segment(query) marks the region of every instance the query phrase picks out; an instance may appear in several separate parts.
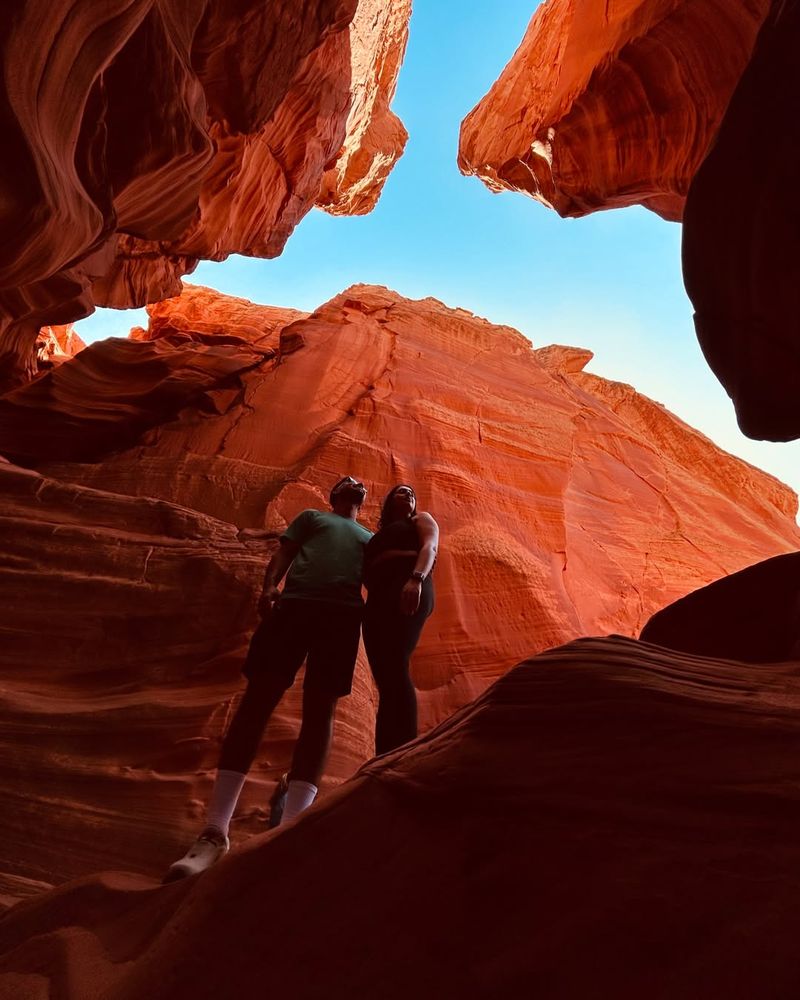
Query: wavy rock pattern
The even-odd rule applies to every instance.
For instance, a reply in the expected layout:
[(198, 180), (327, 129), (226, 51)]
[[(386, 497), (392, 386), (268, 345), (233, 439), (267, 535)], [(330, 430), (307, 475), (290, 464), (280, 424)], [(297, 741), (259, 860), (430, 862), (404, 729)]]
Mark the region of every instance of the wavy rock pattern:
[[(442, 524), (444, 540), (436, 571), (437, 607), (413, 661), (424, 731), (470, 701), (522, 657), (582, 635), (611, 632), (635, 635), (657, 609), (727, 573), (798, 547), (797, 497), (774, 479), (732, 457), (635, 390), (584, 372), (588, 351), (554, 346), (535, 350), (520, 334), (429, 299), (414, 303), (382, 288), (356, 285), (308, 316), (190, 288), (182, 298), (152, 306), (149, 331), (91, 346), (44, 378), (18, 391), (0, 423), (0, 451), (37, 466), (37, 474), (6, 465), (0, 508), (11, 569), (0, 571), (0, 648), (8, 745), (2, 759), (0, 817), (10, 817), (0, 841), (9, 850), (7, 898), (99, 868), (125, 867), (156, 876), (196, 827), (230, 706), (242, 686), (238, 677), (263, 565), (276, 535), (301, 508), (324, 505), (329, 483), (348, 471), (363, 476), (370, 490), (364, 523), (375, 525), (381, 495), (395, 481), (410, 480)], [(298, 719), (298, 695), (287, 700), (265, 743), (233, 832), (236, 841), (261, 831), (269, 784), (285, 768)], [(353, 696), (342, 703), (326, 793), (372, 754), (374, 695), (362, 657)]]
[[(130, 497), (57, 482), (30, 471), (0, 462), (0, 528), (4, 541), (1, 580), (0, 666), (3, 725), (1, 774), (3, 862), (0, 866), (0, 904), (101, 866), (154, 872), (170, 863), (178, 845), (196, 833), (222, 733), (240, 689), (239, 673), (249, 635), (256, 622), (255, 602), (274, 540), (268, 533), (242, 535), (234, 525), (157, 499)], [(300, 691), (289, 694), (279, 713), (267, 751), (261, 757), (246, 791), (240, 821), (245, 831), (262, 830), (276, 769), (284, 768), (300, 711)], [(349, 775), (373, 750), (366, 718), (372, 711), (372, 692), (362, 664), (352, 697), (341, 706), (338, 721), (340, 735), (332, 760), (333, 775)]]
[[(200, 1000), (251, 993), (254, 983), (269, 982), (271, 991), (303, 1000), (325, 996), (400, 998), (528, 996), (533, 982), (541, 996), (669, 1000), (732, 996), (776, 999), (797, 993), (795, 876), (800, 864), (797, 828), (799, 774), (800, 688), (796, 663), (757, 667), (684, 655), (619, 637), (578, 641), (520, 664), (474, 703), (420, 741), (367, 765), (356, 777), (294, 824), (250, 841), (201, 878), (163, 887), (133, 876), (95, 876), (19, 906), (0, 925), (0, 988), (5, 996), (75, 1000)], [(298, 871), (313, 889), (315, 906), (297, 889)]]
[(405, 133), (388, 108), (405, 45), (409, 0), (317, 0), (299, 5), (281, 0), (199, 0), (190, 4), (167, 0), (115, 0), (99, 5), (86, 0), (33, 1), (0, 17), (0, 43), (7, 83), (0, 94), (0, 119), (5, 141), (0, 186), (5, 193), (0, 221), (6, 237), (0, 250), (0, 366), (8, 382), (35, 371), (33, 345), (38, 327), (77, 319), (91, 312), (94, 303), (121, 306), (139, 305), (179, 292), (179, 276), (191, 271), (200, 257), (221, 259), (233, 252), (269, 257), (278, 255), (294, 227), (317, 200), (325, 177), (324, 205), (338, 211), (365, 211), (377, 200), (383, 180), (402, 151)]
[(494, 191), (508, 189), (531, 195), (564, 216), (579, 216), (600, 209), (642, 204), (669, 219), (680, 219), (689, 185), (709, 147), (731, 95), (749, 59), (759, 26), (770, 9), (770, 0), (748, 0), (733, 4), (725, 0), (614, 0), (603, 4), (590, 0), (551, 0), (537, 9), (520, 46), (493, 87), (462, 124), (458, 164), (463, 173), (477, 176)]

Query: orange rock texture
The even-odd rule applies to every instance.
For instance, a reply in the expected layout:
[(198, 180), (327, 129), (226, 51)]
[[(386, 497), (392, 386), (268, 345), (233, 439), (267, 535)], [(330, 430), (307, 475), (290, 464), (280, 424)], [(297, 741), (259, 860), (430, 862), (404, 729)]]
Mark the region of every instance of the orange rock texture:
[(71, 324), (42, 327), (35, 343), (37, 369), (41, 371), (63, 362), (81, 351), (86, 346)]
[[(181, 297), (152, 307), (149, 332), (98, 344), (0, 401), (0, 452), (16, 462), (0, 466), (7, 485), (0, 494), (10, 567), (0, 573), (0, 646), (6, 743), (0, 780), (7, 801), (0, 808), (7, 898), (97, 869), (126, 867), (152, 876), (162, 871), (197, 827), (226, 722), (241, 688), (238, 671), (253, 626), (263, 564), (286, 523), (305, 507), (324, 506), (330, 482), (348, 471), (363, 477), (371, 492), (362, 519), (374, 527), (382, 494), (396, 481), (410, 481), (442, 525), (443, 541), (436, 570), (437, 606), (413, 661), (424, 731), (445, 720), (525, 656), (587, 634), (619, 633), (634, 636), (657, 609), (727, 573), (798, 547), (797, 497), (776, 480), (733, 457), (634, 389), (582, 371), (590, 352), (557, 345), (536, 350), (518, 333), (430, 299), (413, 302), (383, 288), (354, 286), (308, 316), (188, 287)], [(266, 741), (234, 827), (235, 841), (262, 830), (266, 801), (297, 731), (297, 692), (286, 700)], [(375, 694), (362, 656), (352, 696), (341, 704), (327, 790), (371, 756)]]
[(163, 887), (146, 878), (119, 874), (94, 876), (19, 906), (0, 923), (0, 996), (73, 1000), (201, 1000), (272, 993), (300, 999), (370, 997), (388, 1000), (543, 996), (667, 1000), (749, 996), (777, 1000), (798, 994), (795, 879), (800, 863), (796, 818), (800, 807), (800, 684), (796, 662), (759, 667), (681, 654), (620, 637), (581, 640), (524, 662), (428, 737), (370, 763), (351, 781), (288, 827), (254, 838), (201, 877)]
[(34, 344), (39, 326), (87, 316), (94, 303), (122, 307), (144, 304), (179, 292), (181, 275), (191, 271), (199, 258), (221, 259), (233, 252), (268, 258), (279, 254), (295, 225), (315, 203), (336, 212), (368, 212), (405, 142), (405, 130), (389, 109), (406, 40), (410, 0), (317, 0), (299, 5), (289, 0), (201, 0), (189, 4), (175, 0), (117, 0), (99, 5), (86, 0), (33, 0), (0, 20), (0, 42), (6, 81), (0, 92), (0, 121), (5, 142), (0, 181), (5, 194), (0, 215), (4, 237), (0, 253), (0, 376), (8, 382), (34, 372)]
[(734, 402), (740, 427), (747, 436), (783, 441), (800, 437), (800, 343), (797, 320), (800, 315), (800, 229), (794, 207), (787, 208), (781, 193), (790, 189), (800, 171), (800, 126), (796, 110), (800, 96), (797, 54), (800, 49), (800, 8), (797, 3), (776, 3), (762, 30), (751, 61), (730, 104), (714, 145), (692, 183), (686, 208), (683, 250), (685, 283), (696, 310), (695, 320), (698, 337), (708, 362)]
[[(689, 184), (708, 150), (735, 87), (749, 59), (759, 27), (771, 7), (770, 0), (611, 0), (550, 0), (537, 8), (522, 42), (496, 83), (462, 124), (458, 164), (463, 173), (476, 175), (493, 190), (509, 189), (531, 195), (565, 216), (579, 216), (598, 209), (642, 204), (669, 219), (680, 219)], [(761, 157), (747, 157), (755, 168)]]

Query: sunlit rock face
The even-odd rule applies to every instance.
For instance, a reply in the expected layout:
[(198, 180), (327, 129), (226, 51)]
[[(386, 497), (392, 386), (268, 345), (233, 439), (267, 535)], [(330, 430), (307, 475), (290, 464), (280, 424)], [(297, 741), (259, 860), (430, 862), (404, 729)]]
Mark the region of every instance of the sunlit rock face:
[(199, 878), (161, 887), (145, 877), (116, 873), (94, 876), (23, 904), (0, 923), (0, 986), (8, 997), (59, 997), (65, 1000), (200, 1000), (253, 994), (254, 984), (270, 983), (270, 993), (301, 999), (367, 997), (385, 1000), (509, 997), (546, 997), (682, 998), (794, 996), (797, 987), (796, 894), (800, 684), (796, 663), (757, 667), (682, 654), (619, 637), (578, 641), (526, 661), (427, 738), (374, 762), (292, 825), (253, 839)]
[(287, 0), (197, 0), (118, 0), (100, 5), (86, 0), (33, 0), (0, 20), (0, 44), (7, 83), (0, 94), (4, 152), (0, 167), (2, 243), (0, 254), (0, 381), (13, 382), (35, 371), (34, 344), (39, 326), (78, 319), (98, 304), (129, 308), (179, 293), (181, 275), (192, 270), (200, 258), (220, 260), (233, 252), (268, 258), (279, 254), (296, 224), (316, 202), (336, 212), (368, 212), (405, 143), (405, 130), (388, 109), (406, 42), (410, 0), (317, 0), (299, 5)]
[(41, 372), (72, 358), (86, 346), (71, 324), (47, 326), (41, 329), (35, 343), (36, 355), (36, 368)]
[(519, 48), (488, 93), (461, 125), (459, 169), (482, 179), (492, 190), (508, 189), (529, 194), (566, 216), (579, 216), (595, 210), (641, 203), (669, 219), (680, 219), (689, 185), (709, 147), (731, 95), (747, 63), (759, 27), (770, 7), (769, 0), (610, 0), (550, 0), (537, 8)]
[[(374, 528), (384, 491), (397, 482), (410, 481), (443, 530), (436, 570), (436, 607), (413, 661), (423, 732), (469, 702), (521, 658), (586, 634), (636, 635), (657, 609), (731, 571), (798, 548), (797, 497), (775, 479), (730, 456), (635, 389), (586, 372), (586, 350), (556, 346), (535, 349), (522, 335), (431, 299), (413, 302), (383, 288), (356, 285), (309, 315), (228, 298), (198, 287), (151, 308), (150, 330), (94, 345), (0, 402), (0, 454), (8, 455), (0, 504), (9, 563), (0, 573), (0, 629), (14, 641), (0, 643), (6, 750), (0, 757), (0, 829), (7, 898), (93, 870), (125, 867), (155, 876), (173, 859), (200, 822), (221, 739), (241, 687), (239, 676), (266, 560), (284, 526), (305, 507), (325, 507), (329, 485), (346, 472), (363, 478), (370, 492), (361, 520)], [(286, 768), (298, 728), (299, 692), (289, 695), (265, 741), (233, 830), (236, 841), (263, 830), (266, 802), (275, 778)], [(372, 754), (375, 698), (362, 654), (352, 696), (341, 703), (325, 794)]]
[(774, 10), (761, 32), (752, 59), (729, 106), (715, 142), (691, 186), (686, 208), (683, 253), (685, 284), (696, 309), (695, 327), (706, 358), (733, 401), (741, 429), (750, 437), (782, 441), (800, 438), (800, 222), (794, 201), (785, 197), (800, 173), (800, 75), (797, 58), (800, 47), (800, 6), (792, 3), (774, 3)]
[(741, 430), (749, 437), (781, 441), (800, 437), (800, 340), (797, 335), (800, 306), (800, 281), (797, 213), (785, 202), (800, 169), (800, 140), (796, 110), (800, 96), (796, 56), (800, 42), (800, 11), (796, 2), (704, 0), (550, 0), (538, 7), (520, 46), (488, 94), (463, 122), (459, 155), (461, 171), (479, 176), (493, 191), (506, 189), (530, 194), (566, 217), (639, 203), (674, 221), (685, 217), (683, 261), (687, 289), (694, 304), (697, 334), (707, 361), (733, 400)]

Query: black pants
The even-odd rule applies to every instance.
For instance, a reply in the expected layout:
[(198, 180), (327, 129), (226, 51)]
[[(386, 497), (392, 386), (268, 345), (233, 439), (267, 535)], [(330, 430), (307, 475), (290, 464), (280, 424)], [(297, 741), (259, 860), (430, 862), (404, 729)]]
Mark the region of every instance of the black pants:
[(359, 641), (361, 608), (316, 601), (283, 599), (268, 617), (263, 620), (253, 636), (244, 669), (248, 685), (224, 738), (218, 768), (247, 774), (256, 755), (268, 720), (301, 666), (306, 659), (301, 730), (294, 751), (290, 777), (318, 785), (328, 756), (337, 700), (350, 692)]
[(376, 754), (386, 753), (415, 738), (417, 734), (417, 711), (416, 692), (409, 673), (410, 658), (419, 640), (422, 629), (434, 606), (433, 581), (429, 578), (423, 582), (419, 607), (415, 615), (405, 615), (400, 610), (400, 593), (394, 588), (388, 591), (370, 590), (363, 621), (363, 636), (370, 667), (378, 689), (379, 705), (376, 723)]

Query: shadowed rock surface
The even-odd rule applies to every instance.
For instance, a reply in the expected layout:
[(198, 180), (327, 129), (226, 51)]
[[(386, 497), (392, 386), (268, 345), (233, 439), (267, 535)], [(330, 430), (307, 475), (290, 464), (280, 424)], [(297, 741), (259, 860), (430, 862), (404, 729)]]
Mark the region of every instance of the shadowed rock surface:
[(800, 174), (800, 71), (797, 58), (800, 47), (800, 4), (794, 0), (773, 3), (773, 12), (761, 31), (752, 59), (732, 99), (712, 149), (692, 183), (687, 203), (683, 243), (683, 262), (687, 290), (695, 306), (695, 327), (706, 359), (732, 399), (740, 427), (748, 437), (778, 441), (792, 440), (800, 436), (800, 216), (795, 199), (786, 197)]
[(777, 662), (800, 658), (800, 553), (789, 553), (765, 561), (723, 578), (683, 598), (658, 612), (645, 626), (641, 634), (642, 640), (692, 654), (728, 658), (750, 663)]
[(786, 998), (800, 990), (795, 931), (800, 910), (795, 886), (800, 857), (800, 685), (796, 663), (757, 667), (685, 655), (620, 637), (577, 641), (524, 662), (437, 730), (397, 752), (369, 763), (357, 776), (289, 827), (251, 840), (202, 877), (163, 888), (146, 879), (117, 874), (95, 876), (19, 906), (0, 921), (0, 996), (73, 1000), (198, 1000), (266, 992), (296, 997), (475, 998), (513, 996), (705, 1000), (709, 997)]

